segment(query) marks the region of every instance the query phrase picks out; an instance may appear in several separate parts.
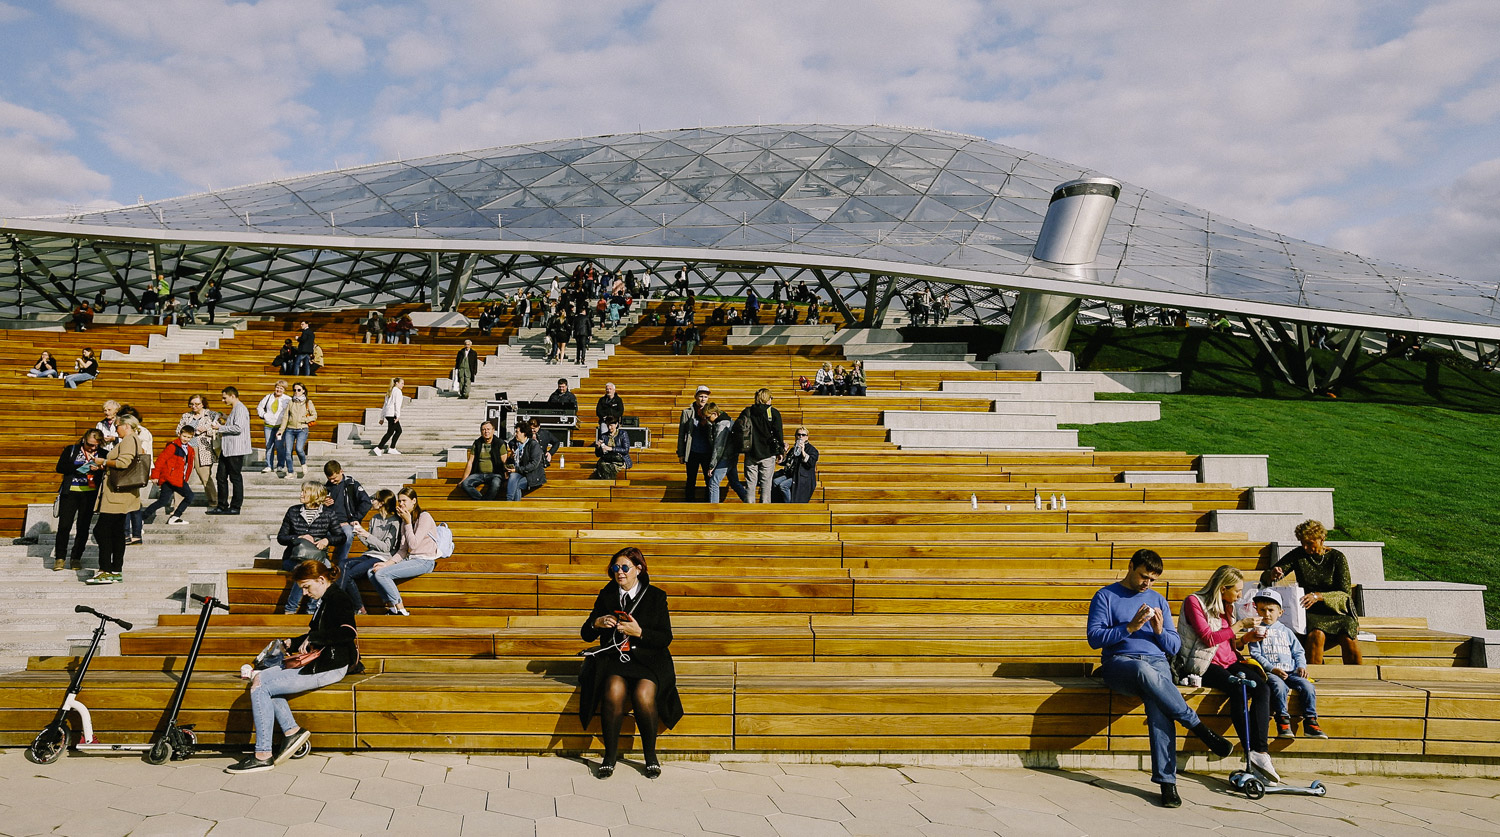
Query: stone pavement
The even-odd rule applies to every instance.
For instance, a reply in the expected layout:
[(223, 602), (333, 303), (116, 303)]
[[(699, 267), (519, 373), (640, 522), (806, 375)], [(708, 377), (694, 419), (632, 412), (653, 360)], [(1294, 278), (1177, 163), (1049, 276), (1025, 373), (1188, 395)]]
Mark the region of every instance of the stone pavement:
[(231, 758), (214, 753), (156, 768), (130, 757), (70, 756), (49, 767), (33, 765), (16, 749), (0, 751), (0, 834), (100, 837), (107, 835), (244, 835), (252, 837), (375, 834), (624, 837), (713, 834), (737, 837), (963, 837), (967, 835), (1083, 835), (1175, 837), (1203, 834), (1341, 835), (1494, 835), (1500, 822), (1500, 780), (1346, 776), (1332, 778), (1327, 798), (1268, 797), (1256, 803), (1228, 792), (1221, 774), (1181, 776), (1182, 809), (1170, 811), (1155, 807), (1155, 787), (1144, 772), (835, 766), (822, 764), (665, 761), (663, 776), (652, 782), (639, 773), (639, 762), (627, 761), (609, 781), (596, 780), (583, 761), (556, 757), (381, 753), (312, 755), (265, 773), (231, 777), (221, 771)]

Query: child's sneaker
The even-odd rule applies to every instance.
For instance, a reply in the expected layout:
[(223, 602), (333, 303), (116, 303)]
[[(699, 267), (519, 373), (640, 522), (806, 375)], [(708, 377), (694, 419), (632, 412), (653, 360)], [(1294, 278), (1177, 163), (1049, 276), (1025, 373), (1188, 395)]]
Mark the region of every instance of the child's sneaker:
[(101, 571), (97, 571), (92, 577), (85, 579), (85, 583), (91, 585), (100, 585), (114, 583), (111, 574)]
[(188, 522), (179, 516), (174, 516), (168, 519), (167, 524), (177, 526), (188, 525)]
[(1290, 717), (1283, 715), (1276, 716), (1277, 739), (1295, 739), (1295, 735)]
[(1304, 719), (1303, 726), (1303, 730), (1305, 735), (1310, 738), (1321, 739), (1327, 739), (1329, 736), (1321, 730), (1320, 726), (1316, 717), (1311, 716)]

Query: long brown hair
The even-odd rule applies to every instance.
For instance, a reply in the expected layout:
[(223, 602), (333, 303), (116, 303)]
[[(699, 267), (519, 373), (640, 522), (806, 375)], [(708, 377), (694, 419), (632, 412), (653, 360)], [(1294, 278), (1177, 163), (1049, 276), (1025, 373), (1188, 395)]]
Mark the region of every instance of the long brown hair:
[(404, 496), (410, 498), (413, 502), (413, 508), (412, 513), (413, 525), (415, 525), (415, 521), (422, 513), (417, 493), (410, 485), (399, 489), (398, 496)]
[(292, 570), (291, 577), (293, 583), (298, 583), (316, 578), (324, 580), (331, 584), (335, 583), (340, 575), (339, 567), (326, 565), (316, 560), (305, 560)]

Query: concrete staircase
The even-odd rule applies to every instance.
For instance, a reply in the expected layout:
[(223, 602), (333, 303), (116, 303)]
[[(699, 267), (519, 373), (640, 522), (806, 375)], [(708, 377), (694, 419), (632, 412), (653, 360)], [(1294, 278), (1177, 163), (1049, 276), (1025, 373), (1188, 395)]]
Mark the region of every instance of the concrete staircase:
[(221, 340), (233, 339), (237, 329), (230, 326), (186, 326), (168, 325), (166, 335), (150, 335), (146, 346), (134, 345), (126, 352), (109, 349), (103, 350), (100, 357), (103, 362), (126, 362), (177, 363), (182, 356), (199, 354), (206, 350), (219, 348)]

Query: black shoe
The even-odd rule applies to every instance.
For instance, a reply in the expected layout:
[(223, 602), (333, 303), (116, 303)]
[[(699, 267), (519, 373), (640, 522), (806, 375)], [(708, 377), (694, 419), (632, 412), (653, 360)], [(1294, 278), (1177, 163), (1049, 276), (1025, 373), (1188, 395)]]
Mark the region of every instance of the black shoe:
[(1215, 756), (1221, 758), (1226, 757), (1232, 753), (1234, 748), (1233, 743), (1209, 728), (1201, 722), (1191, 730), (1208, 748)]
[(237, 508), (227, 510), (222, 513), (229, 515), (241, 515), (241, 510)]
[(1182, 806), (1182, 801), (1174, 784), (1160, 784), (1160, 796), (1161, 806), (1165, 808), (1178, 808)]
[(229, 509), (225, 507), (216, 507), (208, 510), (204, 513), (207, 515), (226, 515), (231, 513)]
[(224, 769), (226, 773), (250, 773), (266, 771), (274, 768), (275, 766), (273, 762), (269, 760), (261, 760), (252, 755), (239, 762)]
[(646, 777), (652, 779), (658, 778), (662, 774), (662, 769), (659, 763), (653, 761), (646, 764), (644, 772)]
[(612, 762), (601, 764), (596, 770), (596, 777), (600, 779), (607, 779), (611, 777), (615, 769), (615, 764)]
[(151, 525), (155, 523), (156, 519), (156, 514), (151, 514), (151, 515), (143, 517), (143, 523), (147, 525)]
[(275, 752), (271, 761), (275, 764), (280, 764), (295, 753), (301, 747), (309, 741), (311, 734), (305, 727), (300, 727), (298, 732), (286, 739), (279, 750)]

